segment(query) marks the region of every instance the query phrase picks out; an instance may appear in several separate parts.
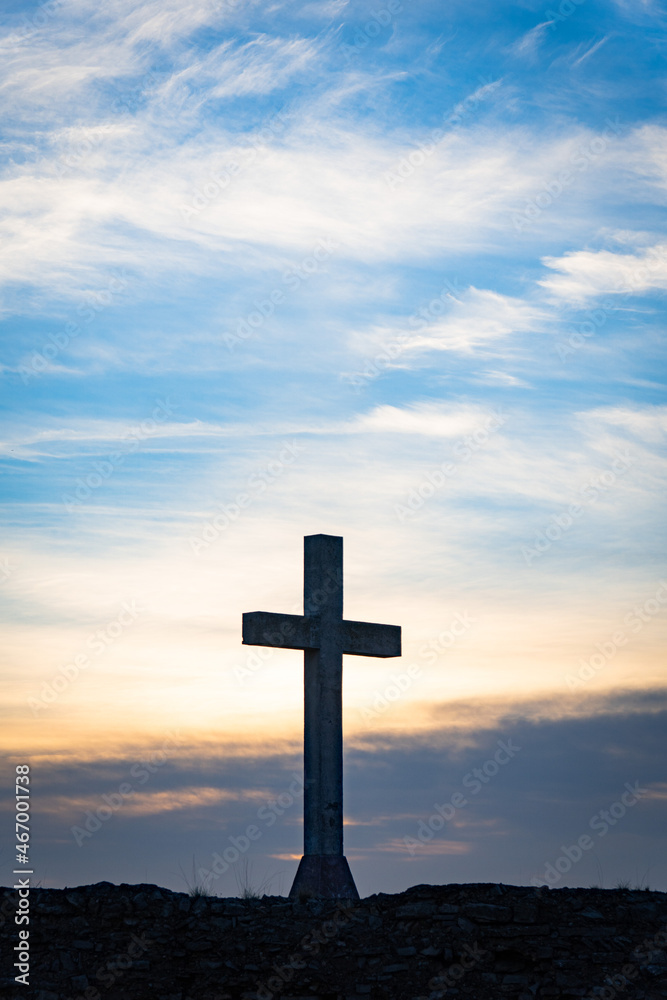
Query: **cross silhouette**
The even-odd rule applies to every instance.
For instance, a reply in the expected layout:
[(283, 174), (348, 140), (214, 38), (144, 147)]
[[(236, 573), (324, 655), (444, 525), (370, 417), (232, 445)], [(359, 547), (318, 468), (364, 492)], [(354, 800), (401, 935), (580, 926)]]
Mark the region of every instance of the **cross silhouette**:
[(304, 649), (304, 850), (290, 894), (292, 899), (302, 895), (331, 898), (359, 898), (343, 849), (342, 654), (379, 657), (401, 656), (401, 627), (397, 626), (343, 620), (343, 537), (319, 534), (304, 537), (304, 615), (257, 612), (243, 613), (243, 644)]

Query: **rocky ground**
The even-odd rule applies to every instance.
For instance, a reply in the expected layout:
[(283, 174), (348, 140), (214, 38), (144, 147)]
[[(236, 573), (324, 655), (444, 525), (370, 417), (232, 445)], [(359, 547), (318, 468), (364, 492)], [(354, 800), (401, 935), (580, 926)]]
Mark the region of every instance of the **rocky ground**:
[(0, 889), (1, 997), (46, 1000), (181, 1000), (346, 1000), (366, 997), (399, 1000), (435, 1000), (443, 996), (470, 1000), (597, 997), (601, 1000), (656, 1000), (667, 997), (667, 894), (648, 891), (532, 888), (489, 884), (418, 886), (396, 895), (379, 894), (354, 903), (291, 902), (280, 896), (253, 900), (191, 896), (150, 885), (114, 885), (104, 882), (79, 888), (30, 890), (30, 986), (15, 985), (12, 964), (19, 931), (13, 919), (18, 897), (12, 889)]

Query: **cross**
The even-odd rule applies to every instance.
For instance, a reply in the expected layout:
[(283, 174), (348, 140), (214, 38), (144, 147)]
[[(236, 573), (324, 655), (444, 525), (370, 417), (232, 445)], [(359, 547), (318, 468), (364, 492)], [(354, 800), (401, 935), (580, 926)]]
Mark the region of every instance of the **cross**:
[(397, 626), (343, 620), (343, 537), (319, 534), (304, 537), (304, 615), (296, 615), (255, 612), (243, 614), (243, 644), (304, 650), (304, 850), (289, 898), (305, 896), (332, 898), (359, 898), (347, 861), (343, 854), (342, 654), (379, 657), (401, 656), (401, 627)]

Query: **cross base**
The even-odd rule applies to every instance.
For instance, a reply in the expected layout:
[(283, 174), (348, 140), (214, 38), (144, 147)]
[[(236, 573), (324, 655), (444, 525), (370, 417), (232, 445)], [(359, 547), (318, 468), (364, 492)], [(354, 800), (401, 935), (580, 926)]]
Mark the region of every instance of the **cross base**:
[(307, 897), (334, 899), (360, 899), (346, 858), (341, 855), (304, 855), (301, 859), (289, 896), (290, 899), (297, 900), (302, 896)]

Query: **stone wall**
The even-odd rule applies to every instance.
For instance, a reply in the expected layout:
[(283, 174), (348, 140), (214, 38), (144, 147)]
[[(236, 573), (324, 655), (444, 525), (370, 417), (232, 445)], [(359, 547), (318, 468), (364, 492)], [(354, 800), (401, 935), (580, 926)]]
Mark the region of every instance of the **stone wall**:
[(10, 889), (0, 890), (1, 997), (60, 1000), (265, 1000), (391, 998), (397, 1000), (435, 1000), (444, 996), (478, 1000), (593, 997), (644, 1000), (667, 998), (667, 894), (649, 891), (529, 888), (490, 884), (418, 886), (396, 895), (379, 894), (354, 903), (291, 902), (280, 896), (255, 900), (190, 896), (149, 885), (114, 885), (104, 882), (73, 889), (34, 889), (30, 899), (30, 987), (15, 985), (12, 967), (19, 932), (14, 920), (18, 894)]

